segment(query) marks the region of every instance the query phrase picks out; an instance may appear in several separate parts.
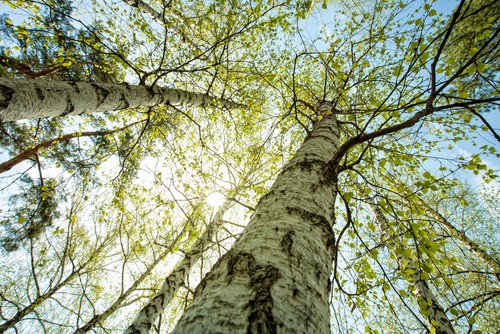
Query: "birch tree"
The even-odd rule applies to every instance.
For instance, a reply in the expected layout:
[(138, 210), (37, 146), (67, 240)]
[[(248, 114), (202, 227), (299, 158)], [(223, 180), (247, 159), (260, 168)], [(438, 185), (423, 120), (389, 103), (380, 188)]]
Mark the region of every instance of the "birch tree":
[[(428, 328), (429, 332), (444, 333), (456, 333), (443, 308), (428, 283), (424, 277), (423, 272), (418, 263), (415, 263), (411, 257), (406, 256), (406, 252), (401, 250), (401, 245), (405, 244), (391, 233), (387, 219), (375, 202), (370, 198), (364, 197), (363, 199), (371, 210), (380, 230), (381, 238), (381, 242), (387, 246), (397, 260), (398, 265), (408, 278), (408, 283), (415, 294), (420, 308), (420, 312), (427, 320)], [(354, 181), (354, 185), (359, 195), (363, 198), (364, 191), (360, 184)]]
[[(120, 287), (109, 282), (101, 270), (82, 281), (77, 297), (66, 304), (71, 316), (56, 322), (69, 331), (87, 329), (97, 315), (105, 314), (95, 331), (146, 333), (150, 331), (250, 333), (406, 332), (475, 333), (494, 331), (498, 312), (498, 290), (489, 271), (474, 270), (456, 232), (443, 235), (417, 198), (438, 198), (457, 189), (460, 177), (480, 176), (482, 181), (497, 187), (497, 126), (491, 112), (498, 106), (498, 46), (500, 39), (498, 1), (460, 0), (448, 16), (443, 2), (367, 1), (363, 3), (296, 1), (274, 2), (246, 1), (216, 2), (204, 1), (159, 3), (146, 1), (95, 2), (91, 7), (113, 15), (95, 31), (96, 43), (110, 54), (136, 85), (1, 79), (2, 121), (12, 121), (26, 117), (66, 116), (60, 119), (84, 120), (100, 111), (99, 119), (119, 128), (147, 118), (138, 134), (126, 131), (117, 135), (128, 144), (116, 154), (115, 168), (101, 168), (96, 190), (108, 196), (107, 204), (94, 208), (117, 236), (113, 244), (117, 252), (102, 260), (121, 275)], [(181, 218), (192, 203), (224, 185), (234, 185), (246, 166), (259, 165), (257, 180), (237, 200), (255, 211), (251, 215), (234, 213), (219, 229), (226, 236), (198, 258), (201, 266), (190, 263), (192, 244), (197, 255), (204, 240), (200, 226), (186, 225)], [(189, 240), (179, 245), (188, 261), (179, 263), (180, 272), (160, 268), (142, 280), (141, 274), (164, 253), (161, 245), (187, 227)], [(361, 205), (370, 192), (377, 202), (370, 203), (386, 217), (383, 223), (393, 251), (384, 250), (372, 216)], [(142, 282), (121, 307), (112, 307), (129, 285), (139, 276)], [(170, 286), (187, 285), (184, 301), (172, 299)], [(402, 173), (403, 187), (386, 180), (388, 173)], [(361, 179), (364, 194), (358, 195), (352, 180)], [(203, 277), (192, 294), (191, 276)], [(469, 241), (480, 243), (482, 234), (471, 234)], [(408, 288), (402, 280), (410, 278), (418, 289)], [(474, 43), (463, 43), (463, 35), (474, 35)], [(175, 326), (178, 309), (186, 309)], [(182, 22), (182, 26), (172, 30), (171, 22)], [(39, 320), (51, 331), (50, 321)], [(56, 11), (51, 1), (43, 4)], [(115, 230), (110, 221), (120, 222)], [(146, 172), (154, 181), (143, 178)]]
[(2, 78), (0, 82), (1, 101), (2, 107), (0, 116), (3, 122), (7, 122), (24, 119), (49, 117), (69, 115), (78, 115), (88, 112), (103, 112), (130, 108), (147, 107), (162, 105), (168, 105), (192, 107), (207, 107), (211, 105), (217, 105), (221, 107), (236, 107), (240, 105), (224, 100), (219, 100), (204, 94), (199, 94), (177, 89), (164, 89), (134, 85), (92, 84), (81, 82), (58, 82), (8, 79)]

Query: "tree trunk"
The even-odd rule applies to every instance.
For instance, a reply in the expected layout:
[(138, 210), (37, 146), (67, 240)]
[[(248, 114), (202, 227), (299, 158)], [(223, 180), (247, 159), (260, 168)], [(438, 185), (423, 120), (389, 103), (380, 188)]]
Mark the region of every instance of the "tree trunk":
[(394, 175), (391, 175), (390, 181), (394, 182), (406, 195), (412, 195), (412, 198), (427, 212), (450, 236), (457, 239), (464, 244), (465, 247), (486, 263), (496, 277), (500, 280), (500, 260), (494, 256), (492, 256), (467, 236), (464, 231), (457, 228), (445, 217), (438, 211), (430, 206), (426, 201), (414, 193), (409, 193), (405, 186), (401, 184), (401, 182), (396, 179)]
[[(406, 255), (402, 252), (397, 252), (397, 247), (402, 244), (398, 238), (391, 233), (387, 220), (379, 207), (371, 198), (366, 197), (363, 199), (367, 204), (374, 215), (376, 221), (380, 228), (382, 241), (398, 261), (398, 265), (412, 288), (415, 295), (422, 315), (427, 321), (427, 325), (429, 333), (444, 334), (455, 334), (454, 328), (446, 315), (443, 308), (440, 304), (427, 282), (422, 275), (423, 271), (415, 262), (412, 257)], [(354, 183), (360, 195), (364, 193), (362, 188), (358, 183)]]
[[(85, 270), (91, 264), (104, 248), (106, 244), (101, 244), (90, 257), (90, 258), (78, 267), (73, 269), (71, 273), (63, 280), (54, 286), (50, 288), (44, 293), (39, 295), (27, 306), (20, 310), (11, 318), (0, 325), (0, 333), (4, 333), (8, 328), (13, 328), (18, 323), (27, 315), (32, 312), (34, 312), (36, 308), (48, 299), (53, 297), (54, 294), (64, 287), (75, 278)], [(61, 273), (62, 276), (62, 270)]]
[(132, 292), (136, 291), (137, 287), (149, 276), (158, 263), (164, 260), (167, 255), (171, 253), (171, 249), (164, 252), (148, 267), (130, 287), (126, 290), (104, 311), (100, 313), (95, 315), (86, 323), (75, 331), (74, 334), (80, 334), (85, 333), (89, 331), (98, 324), (104, 323), (107, 319), (112, 314), (119, 309)]
[(6, 122), (27, 119), (33, 119), (91, 112), (101, 112), (132, 108), (165, 105), (200, 107), (217, 106), (231, 108), (243, 107), (241, 105), (222, 99), (213, 98), (206, 94), (199, 94), (178, 89), (162, 88), (156, 86), (150, 87), (139, 85), (49, 81), (28, 79), (16, 79), (0, 78), (0, 122)]
[(327, 116), (315, 124), (314, 128), (294, 157), (281, 172), (268, 194), (261, 198), (245, 231), (228, 252), (215, 265), (213, 269), (197, 287), (192, 305), (186, 310), (173, 333), (329, 333), (329, 297), (330, 287), (329, 278), (331, 274), (335, 240), (332, 228), (334, 221), (334, 205), (336, 194), (336, 172), (328, 163), (337, 151), (339, 143), (337, 121), (331, 116)]
[(196, 242), (192, 248), (185, 256), (181, 262), (165, 280), (160, 290), (155, 297), (148, 302), (142, 309), (136, 317), (134, 321), (124, 334), (141, 333), (147, 334), (154, 323), (174, 296), (177, 290), (183, 285), (186, 278), (195, 263), (201, 258), (206, 246), (212, 239), (222, 222), (223, 215), (228, 208), (232, 201), (227, 199), (220, 207), (204, 233)]
[(488, 253), (474, 242), (466, 236), (465, 232), (458, 229), (452, 224), (442, 215), (437, 211), (430, 207), (425, 201), (418, 197), (418, 200), (420, 204), (438, 223), (449, 235), (457, 239), (463, 243), (467, 249), (473, 253), (479, 258), (483, 260), (488, 266), (500, 281), (500, 261), (496, 258)]
[(144, 13), (149, 16), (162, 26), (164, 26), (166, 22), (164, 19), (163, 15), (159, 13), (153, 8), (146, 3), (141, 0), (122, 0), (126, 3), (132, 7), (136, 8), (143, 12)]

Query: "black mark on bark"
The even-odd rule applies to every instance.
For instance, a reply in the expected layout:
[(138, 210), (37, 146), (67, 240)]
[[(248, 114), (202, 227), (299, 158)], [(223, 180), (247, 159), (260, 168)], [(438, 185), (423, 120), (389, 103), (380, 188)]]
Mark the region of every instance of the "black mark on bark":
[(283, 173), (288, 172), (288, 171), (296, 168), (300, 168), (301, 171), (305, 171), (309, 172), (311, 171), (313, 166), (318, 165), (322, 168), (325, 168), (326, 162), (322, 160), (318, 159), (302, 159), (302, 160), (288, 165), (283, 169)]
[(293, 257), (292, 250), (293, 242), (293, 238), (292, 238), (295, 233), (293, 230), (290, 230), (283, 236), (281, 241), (281, 245), (283, 252), (287, 254), (289, 257)]
[(129, 107), (130, 105), (127, 99), (124, 94), (121, 94), (120, 98), (120, 102), (121, 102), (119, 110), (120, 109), (125, 109)]
[(327, 220), (322, 216), (297, 207), (287, 207), (288, 214), (293, 215), (297, 215), (306, 221), (310, 222), (312, 226), (316, 226), (320, 228), (322, 232), (321, 233), (322, 239), (324, 244), (333, 257), (333, 250), (335, 242), (335, 238), (333, 230)]
[(72, 82), (68, 82), (68, 83), (74, 90), (77, 94), (80, 93), (80, 89), (75, 81), (70, 81)]
[(97, 84), (93, 83), (91, 84), (95, 91), (97, 98), (97, 107), (98, 107), (103, 104), (105, 100), (109, 94), (109, 91), (103, 88)]
[(264, 333), (277, 333), (277, 325), (272, 312), (274, 306), (274, 302), (271, 293), (271, 287), (279, 278), (279, 273), (278, 269), (270, 265), (264, 266), (254, 264), (254, 269), (249, 272), (251, 280), (250, 284), (254, 292), (254, 299), (249, 301), (248, 306), (250, 308), (250, 312), (248, 318), (249, 321), (247, 329), (247, 333), (251, 334)]
[(14, 91), (14, 90), (9, 87), (2, 85), (0, 85), (0, 108), (2, 108), (3, 109), (8, 107), (10, 101), (11, 101)]
[(36, 95), (37, 93), (37, 98), (42, 101), (46, 98), (45, 97), (41, 88), (37, 87), (35, 87)]
[(67, 103), (65, 111), (63, 112), (61, 116), (64, 116), (72, 113), (74, 110), (75, 109), (72, 101), (69, 95), (66, 98), (66, 103)]
[(258, 264), (255, 258), (252, 254), (244, 252), (239, 252), (231, 255), (227, 263), (227, 269), (229, 281), (237, 274), (247, 274), (250, 278), (249, 286), (253, 291), (253, 298), (248, 302), (247, 307), (249, 311), (247, 333), (251, 334), (264, 333), (270, 333), (272, 334), (277, 332), (277, 324), (274, 318), (272, 311), (274, 303), (271, 293), (271, 287), (280, 277), (278, 269), (271, 265), (262, 265)]
[[(195, 290), (194, 297), (198, 296), (205, 288), (207, 284), (207, 282), (213, 279), (215, 279), (215, 271), (213, 270), (208, 273), (203, 278), (198, 285)], [(230, 249), (229, 251), (220, 257), (214, 265), (213, 267), (215, 268), (221, 264), (227, 259), (231, 260), (232, 256), (232, 253)], [(229, 267), (229, 264), (226, 265)], [(228, 271), (229, 273), (229, 268)]]

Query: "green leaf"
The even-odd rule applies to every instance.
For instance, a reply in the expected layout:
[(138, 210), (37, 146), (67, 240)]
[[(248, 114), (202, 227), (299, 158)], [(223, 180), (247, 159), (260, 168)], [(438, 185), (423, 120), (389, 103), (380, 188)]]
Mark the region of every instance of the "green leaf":
[(484, 73), (487, 67), (487, 65), (483, 63), (479, 63), (476, 67), (477, 71), (482, 74)]
[(351, 202), (349, 201), (353, 198), (354, 194), (353, 192), (346, 192), (344, 195), (344, 200), (345, 198), (346, 202)]

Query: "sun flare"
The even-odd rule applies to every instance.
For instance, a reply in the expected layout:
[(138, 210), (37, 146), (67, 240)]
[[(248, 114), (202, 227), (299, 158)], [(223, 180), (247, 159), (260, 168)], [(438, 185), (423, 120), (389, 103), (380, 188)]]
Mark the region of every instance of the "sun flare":
[(211, 206), (213, 207), (217, 207), (221, 206), (224, 202), (225, 200), (225, 196), (217, 192), (210, 195), (206, 198), (207, 203)]

